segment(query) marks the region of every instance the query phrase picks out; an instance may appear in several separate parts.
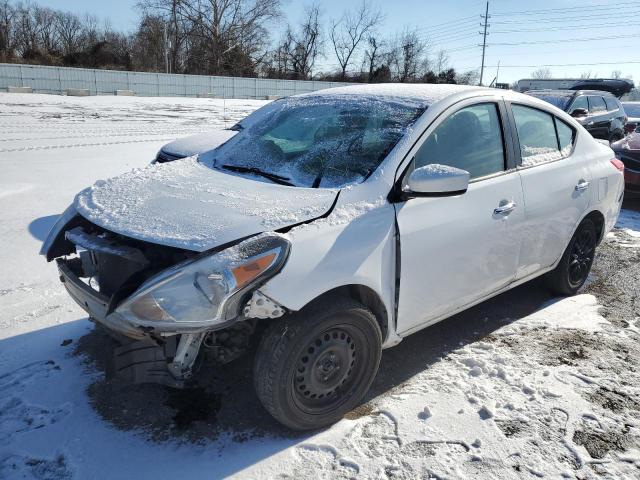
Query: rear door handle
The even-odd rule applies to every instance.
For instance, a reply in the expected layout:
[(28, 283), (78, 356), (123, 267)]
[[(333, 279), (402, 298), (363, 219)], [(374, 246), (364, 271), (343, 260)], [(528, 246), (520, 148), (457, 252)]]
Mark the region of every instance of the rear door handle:
[(589, 181), (582, 180), (575, 186), (575, 190), (578, 191), (583, 191), (585, 190), (589, 187), (590, 183)]
[(516, 203), (511, 201), (502, 205), (501, 205), (494, 209), (494, 213), (495, 215), (499, 215), (509, 213), (515, 209), (517, 205)]

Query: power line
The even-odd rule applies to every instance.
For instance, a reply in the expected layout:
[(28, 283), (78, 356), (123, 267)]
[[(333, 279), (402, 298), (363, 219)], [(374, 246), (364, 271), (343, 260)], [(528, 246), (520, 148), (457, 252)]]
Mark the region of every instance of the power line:
[(562, 42), (576, 42), (589, 41), (610, 40), (626, 38), (636, 38), (640, 37), (640, 34), (632, 34), (628, 35), (606, 36), (594, 37), (580, 38), (562, 39), (546, 40), (526, 42), (509, 42), (493, 43), (488, 46), (507, 46), (530, 45), (546, 44)]
[[(608, 62), (586, 63), (553, 64), (545, 64), (523, 65), (506, 65), (500, 64), (500, 68), (526, 68), (549, 67), (563, 67), (586, 66), (615, 65), (640, 64), (640, 61), (622, 61), (618, 62)], [(496, 68), (498, 65), (487, 65), (486, 68)], [(457, 67), (462, 70), (467, 69), (474, 67)]]
[(618, 27), (621, 25), (618, 23), (598, 23), (600, 24), (580, 25), (571, 25), (558, 27), (540, 28), (524, 29), (502, 30), (493, 30), (492, 33), (497, 34), (513, 33), (532, 32), (539, 32), (562, 31), (566, 30), (587, 29), (596, 29), (608, 27)]
[[(583, 16), (574, 16), (550, 18), (543, 18), (534, 20), (536, 24), (541, 23), (562, 23), (564, 24), (578, 20), (592, 20), (594, 19), (593, 15), (585, 15)], [(498, 20), (493, 23), (501, 25), (506, 24), (522, 24), (524, 23), (529, 24), (530, 22), (526, 20)], [(598, 16), (598, 20), (603, 20), (620, 19), (620, 14), (609, 14)], [(640, 11), (634, 10), (635, 11), (625, 12), (625, 19), (630, 16), (634, 16), (640, 13)]]
[[(494, 13), (495, 16), (511, 16), (534, 15), (545, 15), (554, 12), (564, 12), (569, 13), (576, 10), (585, 12), (592, 11), (609, 10), (612, 8), (610, 4), (592, 4), (594, 5), (589, 5), (570, 7), (566, 7), (550, 9), (515, 11), (498, 13)], [(630, 1), (626, 2), (616, 2), (615, 7), (618, 8), (630, 5), (639, 5), (639, 2), (635, 1)]]
[(424, 26), (419, 28), (418, 30), (429, 29), (434, 29), (451, 28), (447, 25), (454, 24), (467, 23), (473, 21), (475, 22), (477, 17), (473, 16), (464, 17), (437, 24)]

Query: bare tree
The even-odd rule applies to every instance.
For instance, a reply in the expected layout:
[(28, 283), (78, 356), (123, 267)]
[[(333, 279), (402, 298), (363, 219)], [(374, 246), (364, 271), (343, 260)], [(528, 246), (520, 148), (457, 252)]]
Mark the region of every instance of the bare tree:
[(373, 9), (366, 0), (362, 0), (362, 2), (356, 11), (346, 11), (340, 19), (332, 21), (330, 32), (330, 37), (336, 57), (341, 68), (341, 79), (346, 79), (346, 70), (354, 54), (363, 40), (369, 34), (381, 23), (383, 17), (380, 11)]
[(68, 12), (58, 12), (55, 19), (55, 26), (60, 42), (63, 55), (69, 55), (78, 51), (80, 38), (82, 30), (82, 25), (79, 19), (75, 14)]
[(552, 78), (552, 73), (550, 69), (546, 67), (542, 67), (530, 73), (532, 74), (530, 75), (532, 79), (548, 79)]
[(320, 19), (320, 8), (318, 4), (313, 4), (305, 8), (305, 16), (301, 26), (297, 31), (288, 26), (283, 40), (278, 48), (278, 55), (282, 57), (283, 66), (291, 78), (306, 79), (311, 77), (313, 68), (319, 55), (322, 44)]
[(476, 68), (476, 70), (470, 70), (456, 75), (456, 84), (473, 85), (477, 85), (479, 78), (479, 72)]
[(419, 36), (415, 30), (411, 30), (405, 29), (402, 33), (396, 36), (388, 53), (388, 62), (395, 75), (396, 80), (400, 82), (406, 82), (415, 81), (418, 76), (419, 67), (424, 64), (424, 56), (427, 46), (425, 41)]
[(592, 72), (590, 71), (585, 71), (581, 73), (580, 78), (581, 79), (588, 79), (592, 78)]
[(369, 36), (367, 42), (368, 46), (364, 54), (364, 60), (365, 64), (368, 69), (368, 77), (367, 81), (371, 83), (374, 79), (374, 74), (379, 65), (380, 60), (382, 57), (381, 50), (382, 46), (381, 42), (377, 40), (375, 36)]
[(616, 79), (618, 79), (622, 78), (622, 71), (620, 70), (613, 70), (611, 73), (611, 78)]
[(433, 64), (434, 66), (434, 72), (437, 73), (443, 72), (449, 68), (450, 58), (448, 54), (444, 49), (440, 49), (436, 54), (435, 60)]
[(163, 16), (171, 27), (172, 46), (171, 53), (174, 65), (178, 63), (178, 56), (183, 54), (185, 67), (192, 73), (243, 74), (249, 69), (252, 73), (257, 63), (264, 57), (269, 37), (267, 23), (280, 17), (280, 0), (142, 0), (138, 5), (148, 14)]
[(15, 43), (15, 25), (16, 9), (10, 4), (8, 0), (0, 1), (0, 60), (7, 61), (14, 57)]

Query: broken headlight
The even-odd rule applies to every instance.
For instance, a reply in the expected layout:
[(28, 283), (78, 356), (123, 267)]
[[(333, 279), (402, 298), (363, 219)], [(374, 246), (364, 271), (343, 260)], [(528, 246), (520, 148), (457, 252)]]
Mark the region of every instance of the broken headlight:
[(169, 326), (193, 328), (208, 327), (219, 324), (223, 324), (237, 316), (239, 303), (243, 294), (260, 282), (263, 282), (277, 273), (283, 266), (289, 253), (290, 243), (282, 236), (275, 234), (265, 234), (245, 241), (235, 246), (218, 253), (198, 258), (171, 268), (145, 282), (134, 294), (116, 309), (117, 313), (136, 325), (152, 327)]

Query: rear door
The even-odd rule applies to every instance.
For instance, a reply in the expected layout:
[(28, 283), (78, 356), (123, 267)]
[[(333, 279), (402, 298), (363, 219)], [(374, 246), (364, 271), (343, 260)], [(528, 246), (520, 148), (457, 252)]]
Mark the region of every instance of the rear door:
[(594, 138), (604, 139), (608, 140), (609, 136), (610, 126), (612, 117), (607, 113), (607, 107), (604, 98), (598, 95), (588, 95), (587, 98), (589, 106), (589, 117), (586, 126)]
[(461, 168), (470, 172), (471, 182), (466, 193), (454, 196), (429, 198), (414, 198), (395, 204), (400, 240), (400, 277), (398, 311), (398, 332), (410, 333), (452, 313), (510, 283), (516, 275), (521, 237), (520, 225), (524, 218), (521, 182), (513, 162), (511, 136), (503, 133), (503, 125), (508, 125), (504, 103), (490, 98), (484, 102), (476, 98), (462, 102), (444, 113), (417, 144), (412, 153), (413, 160), (401, 178), (405, 181), (412, 169), (429, 164), (442, 164)]
[(589, 205), (590, 192), (592, 179), (588, 164), (584, 159), (573, 153), (577, 133), (574, 128), (547, 111), (525, 105), (511, 103), (511, 119), (516, 133), (514, 141), (518, 147), (519, 157), (518, 166), (524, 194), (525, 213), (522, 248), (519, 256), (520, 262), (516, 278), (524, 278), (552, 265), (559, 259), (567, 245), (575, 227)]

